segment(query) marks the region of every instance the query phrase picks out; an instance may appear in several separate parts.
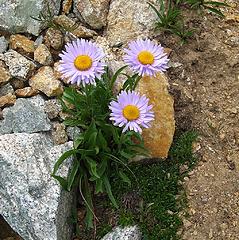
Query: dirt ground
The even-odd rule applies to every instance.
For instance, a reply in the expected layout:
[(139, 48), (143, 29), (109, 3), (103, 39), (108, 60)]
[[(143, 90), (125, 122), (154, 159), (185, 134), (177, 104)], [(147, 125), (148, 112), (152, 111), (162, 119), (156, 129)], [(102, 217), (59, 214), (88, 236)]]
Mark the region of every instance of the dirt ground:
[(190, 215), (188, 219), (184, 221), (183, 239), (190, 240), (206, 240), (210, 239), (219, 240), (239, 240), (239, 18), (239, 3), (234, 0), (234, 8), (230, 9), (231, 15), (224, 20), (219, 19), (214, 16), (206, 15), (194, 18), (188, 25), (196, 29), (195, 39), (180, 47), (175, 47), (174, 41), (169, 42), (164, 37), (160, 40), (173, 50), (171, 57), (174, 67), (170, 68), (169, 73), (171, 81), (171, 91), (175, 98), (176, 121), (180, 129), (196, 129), (200, 135), (198, 143), (195, 146), (195, 151), (200, 157), (200, 161), (198, 166), (185, 181), (189, 203), (189, 211)]

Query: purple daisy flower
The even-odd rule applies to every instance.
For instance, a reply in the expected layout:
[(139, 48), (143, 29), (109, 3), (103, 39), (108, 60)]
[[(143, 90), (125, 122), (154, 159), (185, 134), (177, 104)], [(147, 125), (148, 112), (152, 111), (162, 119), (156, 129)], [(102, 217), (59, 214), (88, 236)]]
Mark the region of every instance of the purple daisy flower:
[(130, 92), (122, 91), (118, 96), (116, 101), (111, 101), (109, 108), (112, 111), (110, 115), (110, 120), (114, 121), (114, 125), (116, 126), (123, 127), (124, 125), (123, 132), (129, 130), (127, 129), (132, 130), (136, 132), (142, 132), (141, 126), (147, 128), (151, 127), (150, 126), (150, 122), (155, 119), (154, 118), (154, 114), (151, 110), (153, 106), (148, 104), (149, 100), (149, 99), (144, 96), (140, 96), (140, 94), (134, 91), (128, 91)]
[(105, 64), (101, 62), (101, 61), (104, 56), (103, 50), (94, 43), (84, 39), (77, 39), (76, 41), (67, 44), (63, 53), (59, 55), (61, 59), (59, 67), (59, 70), (64, 78), (69, 78), (69, 83), (80, 85), (81, 83), (84, 87), (87, 84), (95, 84), (95, 78), (100, 78), (104, 71)]
[(131, 67), (133, 71), (137, 73), (141, 76), (145, 76), (146, 75), (151, 76), (155, 76), (156, 71), (157, 72), (164, 72), (168, 68), (168, 64), (167, 66), (169, 60), (166, 53), (164, 53), (164, 49), (160, 46), (162, 45), (157, 45), (153, 42), (147, 39), (148, 40), (140, 40), (132, 41), (129, 45), (129, 49), (125, 49), (126, 54), (124, 57), (124, 61)]

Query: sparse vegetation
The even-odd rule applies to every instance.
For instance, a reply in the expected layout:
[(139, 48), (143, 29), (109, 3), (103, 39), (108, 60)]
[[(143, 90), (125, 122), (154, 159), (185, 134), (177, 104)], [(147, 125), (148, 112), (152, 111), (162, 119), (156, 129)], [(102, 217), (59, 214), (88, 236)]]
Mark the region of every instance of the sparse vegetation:
[(207, 10), (215, 14), (220, 17), (225, 17), (219, 7), (228, 7), (230, 6), (226, 3), (219, 2), (215, 1), (195, 0), (158, 0), (158, 6), (152, 4), (152, 3), (148, 2), (149, 6), (154, 10), (158, 17), (158, 21), (156, 23), (156, 29), (169, 32), (176, 35), (180, 38), (182, 43), (184, 43), (193, 35), (194, 29), (187, 29), (182, 14), (183, 9), (180, 7), (183, 5), (193, 10)]
[[(181, 183), (183, 179), (194, 166), (197, 162), (197, 158), (193, 155), (192, 148), (192, 143), (197, 139), (197, 133), (190, 131), (178, 135), (175, 139), (173, 146), (172, 145), (168, 159), (163, 161), (157, 160), (157, 162), (152, 164), (131, 164), (131, 170), (135, 173), (138, 183), (132, 178), (132, 185), (130, 189), (127, 184), (120, 184), (119, 179), (115, 177), (112, 186), (112, 190), (117, 194), (117, 200), (120, 204), (120, 208), (117, 212), (118, 216), (118, 224), (123, 226), (135, 224), (139, 225), (143, 234), (143, 239), (154, 240), (179, 239), (177, 233), (182, 223), (179, 213), (184, 210), (187, 205), (187, 200), (185, 192)], [(101, 230), (97, 233), (100, 234)]]

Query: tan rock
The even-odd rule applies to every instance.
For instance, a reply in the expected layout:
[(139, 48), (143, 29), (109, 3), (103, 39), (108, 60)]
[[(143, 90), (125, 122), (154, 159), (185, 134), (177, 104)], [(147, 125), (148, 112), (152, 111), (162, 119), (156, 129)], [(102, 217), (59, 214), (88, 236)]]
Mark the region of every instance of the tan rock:
[(31, 97), (36, 95), (40, 92), (39, 91), (34, 89), (31, 87), (26, 87), (22, 89), (18, 89), (15, 91), (15, 95), (18, 97)]
[(67, 142), (68, 138), (65, 128), (65, 125), (61, 123), (54, 123), (53, 126), (52, 136), (54, 143), (58, 145), (61, 144), (65, 144), (63, 143)]
[(11, 35), (10, 40), (10, 48), (14, 49), (15, 50), (19, 50), (27, 53), (31, 53), (34, 52), (34, 41), (31, 40), (24, 36), (24, 35), (17, 34), (15, 35)]
[(34, 52), (34, 60), (38, 62), (43, 65), (50, 65), (53, 61), (52, 56), (49, 50), (46, 45), (42, 44), (40, 44)]
[(0, 97), (0, 107), (4, 107), (6, 106), (13, 105), (16, 101), (16, 96), (14, 94), (8, 93), (9, 94)]
[(54, 18), (54, 22), (57, 24), (65, 31), (71, 32), (73, 34), (77, 37), (82, 38), (89, 38), (94, 36), (98, 34), (95, 31), (88, 29), (85, 27), (77, 23), (73, 20), (65, 15), (59, 15), (61, 16), (57, 16)]
[(107, 22), (107, 17), (109, 8), (110, 0), (76, 0), (75, 3), (75, 9), (74, 9), (77, 16), (92, 27), (94, 29), (101, 29), (102, 27), (106, 26)]
[(63, 75), (59, 72), (58, 68), (60, 64), (59, 60), (58, 62), (55, 62), (54, 65), (54, 74), (56, 78), (62, 81), (66, 84), (70, 83), (69, 82), (69, 78), (65, 78), (61, 76)]
[[(155, 25), (156, 19), (157, 21), (157, 16), (153, 10), (149, 6), (145, 0), (137, 0), (137, 4), (135, 0), (122, 0), (118, 1), (112, 1), (110, 5), (109, 13), (107, 18), (108, 22), (106, 33), (110, 43), (113, 45), (120, 43), (126, 43), (131, 40), (136, 38), (143, 37), (145, 38), (150, 35), (150, 33), (154, 31)], [(155, 3), (157, 0), (153, 0), (149, 2)]]
[(41, 67), (37, 72), (29, 81), (29, 85), (33, 88), (43, 92), (44, 93), (49, 97), (54, 96), (60, 95), (63, 91), (63, 87), (60, 81), (55, 77), (54, 72), (52, 68), (48, 66), (43, 66), (45, 67)]
[(64, 0), (62, 4), (62, 9), (63, 13), (68, 14), (69, 14), (70, 10), (72, 6), (73, 0)]
[(3, 61), (0, 61), (0, 85), (5, 83), (9, 81), (11, 77), (11, 76), (6, 66)]
[(46, 32), (46, 34), (44, 38), (45, 39), (45, 43), (49, 48), (50, 46), (56, 50), (61, 49), (63, 44), (63, 35), (60, 30), (55, 29), (51, 28), (49, 28)]
[(156, 77), (143, 77), (139, 82), (137, 89), (141, 94), (145, 94), (150, 100), (150, 103), (154, 105), (153, 110), (155, 114), (155, 119), (152, 123), (152, 127), (148, 129), (144, 129), (142, 135), (145, 143), (145, 147), (150, 150), (150, 155), (154, 158), (167, 158), (169, 149), (172, 143), (175, 130), (174, 107), (173, 108), (174, 102), (172, 96), (168, 92), (168, 81), (165, 75), (158, 73)]
[(55, 62), (54, 65), (53, 70), (54, 68), (54, 73), (56, 77), (56, 78), (61, 79), (62, 74), (60, 73), (58, 69), (60, 64), (59, 60), (58, 62)]

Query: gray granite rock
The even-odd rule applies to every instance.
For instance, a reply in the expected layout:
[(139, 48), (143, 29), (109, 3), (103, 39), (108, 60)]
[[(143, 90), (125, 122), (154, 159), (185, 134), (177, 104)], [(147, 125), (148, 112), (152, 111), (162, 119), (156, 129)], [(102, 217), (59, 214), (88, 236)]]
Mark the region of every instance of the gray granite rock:
[(110, 0), (74, 0), (74, 12), (78, 18), (82, 21), (87, 23), (88, 24), (94, 29), (100, 29), (105, 26), (107, 25), (107, 17), (109, 8)]
[(0, 61), (1, 60), (5, 61), (5, 64), (9, 67), (9, 71), (12, 77), (20, 78), (25, 80), (27, 76), (30, 72), (32, 70), (35, 68), (35, 64), (31, 61), (26, 58), (17, 52), (13, 50), (9, 50), (9, 51), (4, 54), (3, 53), (0, 57)]
[(0, 0), (0, 28), (13, 33), (26, 32), (36, 35), (38, 35), (42, 28), (44, 27), (42, 23), (38, 21), (33, 19), (32, 17), (38, 18), (41, 12), (46, 15), (48, 14), (48, 5), (52, 14), (58, 14), (60, 9), (61, 1), (57, 0), (30, 0), (32, 1), (26, 0), (10, 0), (12, 1), (4, 0)]
[[(71, 240), (71, 226), (68, 225), (68, 218), (71, 213), (71, 208), (74, 194), (63, 191), (57, 182), (50, 176), (55, 162), (63, 152), (71, 148), (73, 143), (69, 142), (63, 145), (54, 146), (48, 135), (37, 133), (31, 134), (21, 133), (15, 134), (8, 134), (0, 136), (0, 213), (14, 230), (25, 240)], [(66, 176), (71, 160), (60, 169), (61, 174)]]
[[(122, 43), (126, 43), (137, 38), (146, 38), (152, 35), (153, 31), (155, 27), (155, 23), (157, 19), (157, 15), (149, 5), (148, 5), (146, 0), (137, 0), (137, 4), (135, 0), (112, 0), (110, 6), (109, 13), (107, 18), (108, 22), (106, 31), (106, 35), (112, 45), (117, 45)], [(156, 3), (156, 0), (151, 0), (150, 3)]]
[(0, 134), (5, 134), (14, 132), (15, 133), (23, 132), (30, 133), (38, 132), (43, 131), (50, 131), (51, 127), (50, 121), (44, 111), (44, 99), (39, 95), (31, 98), (18, 98), (14, 106), (7, 108), (3, 110), (3, 114), (4, 120), (0, 121)]
[(4, 36), (1, 36), (0, 39), (0, 53), (4, 53), (6, 51), (8, 46), (8, 42)]
[(14, 90), (10, 83), (8, 83), (0, 87), (0, 97), (10, 93), (13, 94), (14, 92)]
[(74, 140), (76, 136), (77, 137), (81, 132), (81, 129), (78, 127), (69, 127), (71, 126), (67, 127), (66, 131), (68, 136), (70, 140)]
[(117, 227), (111, 232), (104, 236), (101, 240), (140, 240), (142, 239), (142, 235), (138, 227), (136, 226), (127, 226), (129, 227), (120, 228), (122, 227)]

